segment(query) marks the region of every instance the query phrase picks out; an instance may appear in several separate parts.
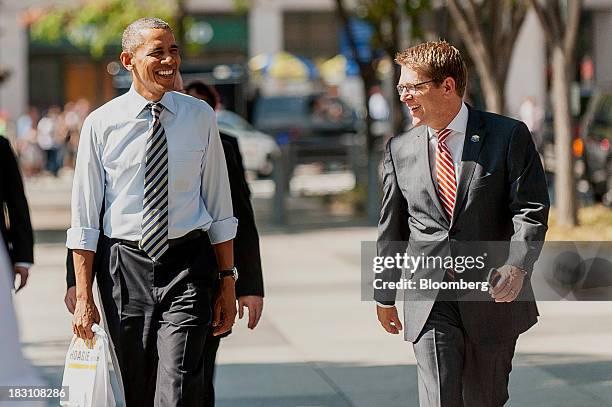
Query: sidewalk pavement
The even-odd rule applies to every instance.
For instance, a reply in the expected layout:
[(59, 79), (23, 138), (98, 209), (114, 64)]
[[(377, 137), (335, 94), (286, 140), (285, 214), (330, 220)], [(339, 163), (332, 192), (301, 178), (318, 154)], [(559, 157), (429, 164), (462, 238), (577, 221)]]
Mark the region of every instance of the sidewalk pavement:
[[(373, 303), (360, 301), (360, 241), (376, 239), (375, 228), (344, 228), (296, 233), (264, 234), (261, 242), (266, 288), (264, 315), (256, 330), (249, 331), (244, 320), (238, 321), (233, 334), (222, 341), (218, 359), (217, 394), (219, 407), (339, 407), (418, 406), (415, 360), (411, 345), (402, 341), (401, 337), (386, 334), (378, 324)], [(612, 406), (612, 306), (608, 303), (548, 302), (539, 304), (541, 318), (538, 324), (519, 339), (511, 380), (509, 406), (566, 406), (597, 407)], [(65, 251), (57, 233), (45, 235), (49, 241), (36, 246), (36, 266), (27, 287), (15, 297), (24, 351), (51, 385), (61, 383), (63, 362), (71, 334), (70, 317), (63, 304)], [(32, 205), (35, 222), (59, 223), (60, 215), (44, 214), (37, 203)]]

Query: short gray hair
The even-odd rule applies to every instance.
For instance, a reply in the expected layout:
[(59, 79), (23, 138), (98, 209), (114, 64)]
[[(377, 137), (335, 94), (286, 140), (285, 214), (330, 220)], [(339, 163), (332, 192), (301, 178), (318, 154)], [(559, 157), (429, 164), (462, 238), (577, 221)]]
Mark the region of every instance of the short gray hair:
[(146, 18), (141, 18), (131, 23), (124, 31), (122, 37), (122, 50), (131, 54), (138, 46), (142, 44), (141, 35), (141, 31), (147, 29), (163, 29), (172, 31), (170, 25), (162, 19), (150, 17), (144, 17)]

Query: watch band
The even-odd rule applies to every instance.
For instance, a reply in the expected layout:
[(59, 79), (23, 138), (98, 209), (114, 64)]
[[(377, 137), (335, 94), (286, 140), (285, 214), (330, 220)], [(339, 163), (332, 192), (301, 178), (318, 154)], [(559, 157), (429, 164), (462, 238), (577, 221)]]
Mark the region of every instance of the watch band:
[(237, 270), (236, 267), (234, 267), (231, 269), (222, 270), (218, 272), (218, 276), (219, 280), (220, 280), (226, 277), (231, 277), (235, 280), (237, 280), (238, 276)]

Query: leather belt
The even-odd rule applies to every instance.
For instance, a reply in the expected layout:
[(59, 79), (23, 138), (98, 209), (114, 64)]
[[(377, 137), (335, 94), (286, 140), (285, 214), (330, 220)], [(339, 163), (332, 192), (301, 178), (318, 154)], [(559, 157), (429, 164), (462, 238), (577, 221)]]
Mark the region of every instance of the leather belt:
[[(170, 248), (175, 247), (190, 241), (201, 237), (205, 232), (201, 230), (194, 230), (189, 232), (183, 236), (175, 239), (169, 239), (168, 242)], [(133, 241), (121, 239), (113, 239), (126, 246), (138, 249), (140, 249), (139, 245), (139, 241)]]

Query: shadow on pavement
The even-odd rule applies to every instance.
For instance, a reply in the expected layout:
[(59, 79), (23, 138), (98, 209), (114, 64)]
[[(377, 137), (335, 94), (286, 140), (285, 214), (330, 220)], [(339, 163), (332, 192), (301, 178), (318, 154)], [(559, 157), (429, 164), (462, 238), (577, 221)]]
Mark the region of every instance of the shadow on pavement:
[[(395, 407), (418, 406), (417, 378), (416, 365), (371, 366), (337, 363), (280, 363), (276, 364), (228, 364), (218, 366), (216, 381), (217, 407), (351, 407), (382, 406)], [(585, 355), (545, 354), (517, 354), (511, 376), (510, 405), (533, 405), (537, 400), (540, 406), (554, 406), (557, 399), (566, 401), (563, 405), (600, 406), (611, 400), (605, 396), (612, 391), (612, 361), (580, 361)], [(37, 366), (38, 371), (50, 385), (57, 386), (61, 383), (63, 366)]]

